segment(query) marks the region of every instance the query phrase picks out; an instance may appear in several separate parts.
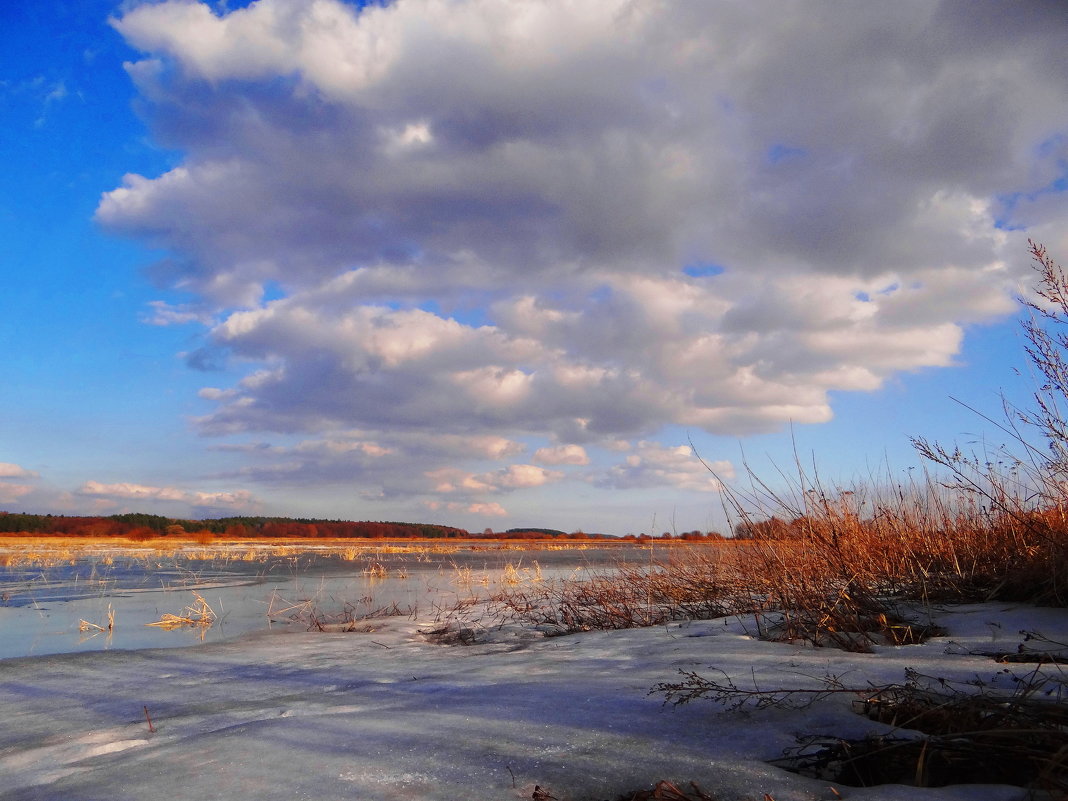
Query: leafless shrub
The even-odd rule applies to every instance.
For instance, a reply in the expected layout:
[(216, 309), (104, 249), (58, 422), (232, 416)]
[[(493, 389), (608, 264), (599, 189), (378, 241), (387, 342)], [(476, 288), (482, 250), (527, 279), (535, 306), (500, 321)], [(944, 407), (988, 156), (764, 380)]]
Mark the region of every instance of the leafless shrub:
[(456, 624), (448, 624), (419, 632), (427, 641), (441, 645), (461, 645), (466, 646), (479, 644), (486, 641), (485, 630)]
[(374, 599), (370, 595), (353, 601), (342, 602), (338, 608), (326, 609), (318, 598), (307, 599), (296, 602), (289, 602), (275, 595), (271, 600), (268, 610), (269, 620), (304, 625), (309, 631), (334, 632), (355, 632), (366, 633), (373, 632), (375, 628), (371, 621), (382, 618), (401, 616), (414, 617), (417, 611), (415, 607), (401, 607), (395, 602), (387, 606), (373, 607)]
[[(657, 684), (650, 693), (665, 695), (665, 702), (678, 705), (701, 699), (720, 704), (726, 710), (783, 708), (802, 709), (833, 695), (854, 695), (854, 711), (893, 728), (884, 734), (852, 740), (823, 735), (805, 735), (774, 764), (804, 775), (856, 786), (897, 783), (937, 786), (959, 783), (998, 783), (1041, 788), (1061, 799), (1068, 791), (1068, 713), (1066, 676), (1036, 670), (1020, 676), (1006, 669), (990, 682), (953, 682), (908, 671), (905, 683), (882, 686), (848, 687), (836, 676), (825, 676), (817, 686), (767, 689), (740, 685), (722, 670), (716, 679), (681, 670), (681, 681)], [(1007, 683), (1013, 686), (1008, 691), (997, 688)]]
[(548, 583), (540, 587), (509, 589), (495, 595), (489, 602), (490, 613), (502, 619), (532, 625), (550, 636), (600, 629), (619, 629), (649, 626), (663, 623), (670, 619), (667, 609), (653, 603), (632, 585), (612, 577), (597, 577), (585, 580), (567, 580)]
[(1009, 784), (1045, 790), (1060, 799), (1068, 795), (1068, 711), (1062, 703), (1041, 697), (1046, 679), (1020, 682), (1020, 690), (1007, 696), (987, 691), (964, 693), (943, 684), (937, 691), (915, 684), (885, 687), (856, 705), (869, 717), (902, 729), (921, 731), (927, 736), (888, 734), (851, 740), (822, 736), (801, 737), (800, 744), (772, 763), (799, 773), (856, 786), (895, 783), (935, 786), (965, 783)]
[(610, 573), (585, 578), (544, 582), (535, 586), (509, 587), (493, 596), (487, 604), (490, 615), (500, 620), (532, 626), (551, 636), (594, 630), (624, 629), (660, 625), (676, 620), (713, 618), (732, 613), (734, 607), (710, 562), (694, 560), (639, 567), (625, 565)]
[(649, 693), (665, 695), (665, 702), (677, 706), (701, 699), (722, 705), (726, 711), (737, 711), (744, 708), (763, 709), (774, 708), (803, 709), (829, 696), (839, 694), (866, 695), (873, 691), (873, 687), (852, 688), (844, 686), (837, 676), (825, 676), (817, 687), (781, 688), (764, 690), (756, 686), (755, 679), (752, 687), (739, 686), (728, 674), (721, 670), (716, 670), (723, 678), (710, 679), (691, 671), (680, 671), (682, 681), (658, 683)]
[(477, 597), (461, 599), (446, 607), (437, 609), (432, 628), (422, 629), (418, 632), (429, 642), (442, 645), (473, 645), (483, 643), (488, 639), (489, 629), (495, 625), (499, 627), (502, 621), (497, 621), (487, 624), (488, 611), (484, 602)]
[(816, 735), (802, 738), (800, 744), (773, 764), (803, 775), (852, 786), (868, 787), (884, 784), (903, 784), (927, 787), (938, 787), (955, 784), (1004, 784), (1064, 791), (1064, 768), (1053, 763), (1046, 747), (1016, 732), (991, 732), (966, 736), (944, 737), (870, 736), (854, 740)]

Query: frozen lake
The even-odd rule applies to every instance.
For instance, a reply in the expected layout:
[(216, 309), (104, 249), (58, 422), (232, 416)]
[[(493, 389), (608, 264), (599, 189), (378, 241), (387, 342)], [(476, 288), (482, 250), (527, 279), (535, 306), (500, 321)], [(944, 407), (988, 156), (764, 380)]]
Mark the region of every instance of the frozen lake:
[[(874, 646), (869, 654), (759, 639), (748, 616), (676, 621), (652, 627), (548, 637), (518, 620), (492, 627), (473, 645), (451, 648), (424, 637), (439, 607), (556, 577), (602, 574), (621, 562), (664, 561), (674, 548), (605, 547), (580, 550), (404, 549), (358, 545), (351, 549), (187, 548), (175, 553), (95, 550), (47, 557), (0, 551), (0, 702), (7, 724), (0, 728), (0, 801), (200, 799), (431, 801), (522, 801), (544, 791), (565, 800), (629, 797), (661, 780), (702, 786), (721, 801), (833, 801), (1025, 801), (1029, 790), (1004, 784), (909, 787), (896, 783), (860, 788), (792, 773), (770, 764), (808, 734), (854, 739), (901, 733), (896, 726), (857, 713), (856, 704), (875, 689), (910, 682), (1013, 694), (1021, 681), (1063, 698), (1063, 664), (1001, 664), (986, 652), (1018, 653), (1039, 632), (1039, 644), (1068, 642), (1064, 610), (1000, 603), (924, 609), (947, 634), (913, 646)], [(680, 680), (680, 672), (692, 671), (748, 690), (847, 687), (813, 701), (730, 712), (708, 699), (672, 708), (656, 685)], [(361, 633), (307, 630), (311, 612), (321, 620), (395, 604), (419, 613), (373, 619)], [(145, 625), (191, 604), (198, 592), (220, 616), (212, 626), (169, 631)], [(109, 603), (116, 616), (113, 633), (80, 631), (80, 620), (106, 624)]]
[[(536, 548), (410, 544), (402, 545), (371, 545), (360, 542), (341, 546), (191, 546), (164, 553), (152, 548), (96, 548), (53, 554), (6, 551), (0, 564), (0, 658), (114, 649), (179, 647), (207, 642), (219, 642), (264, 629), (307, 630), (315, 620), (328, 622), (390, 608), (430, 616), (464, 598), (485, 597), (504, 586), (604, 571), (624, 560), (649, 560), (650, 551), (628, 546), (582, 547), (553, 546)], [(210, 626), (186, 626), (170, 629), (149, 625), (196, 603), (199, 595), (218, 617)], [(108, 631), (109, 611), (114, 613), (114, 626)]]

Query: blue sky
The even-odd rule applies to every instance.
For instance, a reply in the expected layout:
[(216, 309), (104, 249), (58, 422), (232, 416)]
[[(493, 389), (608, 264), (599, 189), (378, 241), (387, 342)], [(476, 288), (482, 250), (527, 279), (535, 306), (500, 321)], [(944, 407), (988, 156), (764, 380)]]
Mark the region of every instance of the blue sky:
[(1060, 3), (1030, 3), (1025, 11), (950, 1), (849, 7), (823, 2), (627, 6), (619, 0), (524, 2), (402, 0), (362, 10), (336, 0), (272, 0), (223, 6), (173, 0), (161, 3), (43, 2), (0, 9), (0, 101), (6, 134), (0, 141), (0, 224), (5, 391), (0, 394), (0, 509), (68, 513), (147, 511), (177, 516), (248, 514), (438, 521), (475, 530), (533, 525), (614, 533), (723, 527), (716, 482), (687, 450), (690, 440), (725, 479), (743, 475), (742, 455), (765, 477), (801, 456), (840, 485), (916, 465), (908, 435), (963, 442), (995, 432), (950, 397), (999, 415), (999, 389), (1023, 402), (1029, 391), (1014, 298), (1029, 287), (1028, 235), (1064, 260), (1068, 77), (1057, 56), (1067, 13)]

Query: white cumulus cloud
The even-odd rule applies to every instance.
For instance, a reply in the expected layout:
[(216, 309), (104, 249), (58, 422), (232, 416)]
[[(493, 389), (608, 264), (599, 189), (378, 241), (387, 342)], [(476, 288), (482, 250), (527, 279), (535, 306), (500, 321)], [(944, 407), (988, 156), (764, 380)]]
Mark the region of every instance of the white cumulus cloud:
[(29, 470), (13, 463), (0, 463), (0, 479), (7, 479), (11, 478), (24, 479), (38, 478), (38, 473)]
[(590, 460), (586, 451), (582, 446), (571, 444), (540, 448), (534, 452), (534, 460), (549, 465), (588, 465)]
[[(1061, 236), (1068, 195), (1059, 189), (1068, 155), (1068, 68), (1063, 66), (1060, 5), (1039, 2), (1016, 14), (956, 0), (897, 3), (632, 3), (625, 0), (403, 0), (361, 8), (335, 0), (263, 0), (227, 13), (195, 0), (166, 0), (127, 9), (112, 24), (143, 57), (128, 67), (153, 137), (184, 157), (161, 176), (129, 175), (98, 204), (100, 224), (168, 252), (150, 273), (194, 302), (152, 306), (151, 323), (202, 323), (208, 344), (185, 357), (191, 366), (250, 365), (242, 379), (200, 392), (213, 407), (195, 423), (208, 436), (305, 436), (307, 447), (250, 452), (242, 476), (261, 482), (349, 481), (371, 496), (500, 493), (566, 480), (546, 467), (587, 465), (592, 449), (632, 444), (631, 458), (603, 478), (608, 486), (671, 486), (701, 493), (712, 485), (694, 458), (656, 441), (670, 425), (735, 436), (831, 419), (834, 391), (874, 391), (899, 372), (953, 366), (967, 326), (1009, 314), (1026, 275), (1026, 235)], [(447, 439), (471, 448), (434, 449)]]
[(106, 483), (90, 480), (85, 482), (77, 491), (78, 495), (116, 500), (159, 501), (183, 503), (195, 508), (204, 509), (218, 508), (239, 510), (252, 508), (258, 503), (251, 493), (244, 490), (217, 492), (192, 491), (174, 487), (160, 487), (129, 483)]
[(0, 482), (0, 503), (11, 503), (24, 498), (35, 490), (31, 485), (14, 484)]
[(727, 460), (716, 460), (703, 463), (695, 457), (690, 446), (665, 447), (654, 442), (638, 442), (634, 452), (628, 455), (625, 460), (593, 479), (602, 486), (619, 489), (630, 489), (646, 487), (666, 487), (703, 492), (716, 492), (722, 488), (721, 479), (729, 480), (735, 477), (733, 465)]
[(507, 517), (509, 513), (506, 508), (496, 502), (478, 502), (468, 503), (433, 501), (424, 501), (424, 507), (432, 511), (445, 511), (453, 513), (472, 515), (476, 517)]

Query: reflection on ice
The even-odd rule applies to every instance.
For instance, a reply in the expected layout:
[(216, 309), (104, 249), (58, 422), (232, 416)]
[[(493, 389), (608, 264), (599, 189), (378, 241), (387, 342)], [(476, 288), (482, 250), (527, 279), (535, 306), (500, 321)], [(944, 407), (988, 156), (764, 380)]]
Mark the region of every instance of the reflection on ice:
[[(254, 631), (276, 627), (299, 629), (342, 630), (364, 617), (389, 611), (406, 614), (448, 607), (458, 599), (489, 593), (495, 587), (571, 574), (576, 570), (601, 569), (641, 552), (611, 548), (528, 552), (471, 548), (359, 544), (336, 548), (254, 547), (249, 546), (178, 549), (164, 553), (150, 548), (6, 556), (0, 563), (0, 658), (93, 650), (174, 647), (229, 640)], [(194, 617), (181, 611), (202, 603), (213, 611), (211, 625), (157, 625), (171, 617), (172, 622)]]

